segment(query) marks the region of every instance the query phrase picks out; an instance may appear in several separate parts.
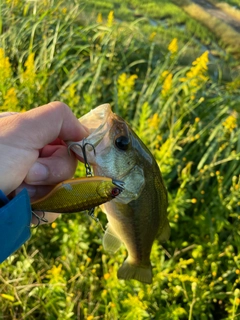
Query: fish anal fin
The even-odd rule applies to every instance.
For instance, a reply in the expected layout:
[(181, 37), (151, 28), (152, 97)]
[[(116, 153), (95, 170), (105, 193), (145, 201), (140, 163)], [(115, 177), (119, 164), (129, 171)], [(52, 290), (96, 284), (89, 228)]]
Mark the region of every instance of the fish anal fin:
[(163, 225), (159, 230), (158, 232), (158, 236), (157, 237), (160, 242), (164, 242), (168, 240), (170, 236), (171, 232), (169, 222), (167, 218), (166, 219)]
[(122, 243), (120, 239), (115, 234), (110, 226), (108, 226), (106, 231), (105, 232), (103, 239), (103, 244), (104, 250), (108, 251), (109, 252), (114, 253), (120, 248)]
[(139, 281), (143, 283), (150, 284), (152, 283), (152, 269), (151, 265), (145, 267), (136, 265), (129, 262), (129, 258), (127, 258), (119, 269), (117, 275), (119, 279), (129, 280), (130, 279), (134, 279)]

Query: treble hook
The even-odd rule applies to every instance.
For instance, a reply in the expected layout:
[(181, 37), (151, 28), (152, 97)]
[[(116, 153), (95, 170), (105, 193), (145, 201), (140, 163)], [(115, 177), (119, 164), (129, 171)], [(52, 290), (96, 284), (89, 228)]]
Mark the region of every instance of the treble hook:
[(41, 217), (34, 212), (33, 210), (32, 213), (37, 219), (37, 221), (38, 221), (36, 226), (32, 227), (33, 228), (37, 228), (40, 224), (41, 221), (45, 223), (49, 222), (48, 221), (45, 217), (45, 211), (42, 211), (43, 215), (42, 217)]
[(76, 142), (72, 142), (68, 147), (68, 151), (70, 154), (70, 150), (72, 146), (76, 146), (81, 148), (82, 150), (83, 157), (84, 161), (84, 163), (86, 170), (86, 175), (87, 177), (92, 176), (92, 172), (91, 167), (87, 159), (86, 148), (87, 145), (90, 145), (92, 148), (94, 152), (94, 155), (96, 155), (96, 151), (94, 145), (88, 142), (85, 142), (85, 139), (83, 139), (83, 143), (82, 145)]
[[(70, 150), (72, 146), (76, 146), (81, 148), (83, 156), (85, 168), (86, 170), (86, 175), (87, 177), (91, 177), (92, 176), (92, 172), (91, 167), (87, 159), (86, 146), (89, 145), (91, 146), (94, 152), (95, 157), (96, 155), (96, 151), (94, 145), (88, 142), (85, 142), (85, 139), (83, 139), (82, 145), (77, 142), (73, 142), (68, 145), (68, 152), (70, 155)], [(91, 208), (88, 212), (88, 214), (92, 219), (100, 224), (102, 228), (103, 230), (103, 228), (100, 222), (99, 223), (99, 219), (94, 216), (94, 212), (95, 208)]]
[(92, 176), (91, 166), (90, 165), (87, 159), (86, 148), (87, 145), (90, 145), (92, 147), (95, 157), (96, 155), (96, 151), (94, 145), (88, 142), (86, 142), (86, 144), (84, 139), (83, 142), (82, 151), (85, 164), (86, 172), (86, 176)]

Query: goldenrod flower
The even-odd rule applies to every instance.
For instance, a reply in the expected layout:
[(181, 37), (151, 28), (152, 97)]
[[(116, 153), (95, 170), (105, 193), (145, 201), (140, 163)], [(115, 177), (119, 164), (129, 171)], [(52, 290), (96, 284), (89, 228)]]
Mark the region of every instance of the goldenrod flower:
[(50, 279), (49, 283), (65, 282), (65, 281), (63, 277), (62, 264), (58, 264), (60, 265), (57, 267), (54, 265), (51, 269), (47, 271), (47, 276), (45, 277)]
[(2, 106), (0, 106), (0, 110), (2, 111), (6, 110), (11, 111), (17, 111), (17, 107), (19, 102), (18, 101), (17, 95), (16, 91), (14, 87), (13, 87), (9, 89), (8, 89), (4, 97), (4, 102)]
[(109, 273), (105, 273), (107, 274), (104, 274), (104, 279), (107, 280), (110, 278), (110, 274)]
[(118, 97), (120, 101), (120, 103), (125, 103), (127, 99), (133, 90), (135, 83), (136, 78), (137, 80), (137, 75), (133, 74), (135, 75), (128, 76), (126, 73), (122, 73), (119, 77), (117, 82), (118, 84)]
[(237, 126), (237, 120), (235, 115), (233, 114), (229, 116), (222, 124), (225, 129), (231, 133)]
[(3, 49), (4, 48), (0, 48), (0, 87), (4, 89), (4, 87), (7, 82), (11, 77), (12, 74), (11, 65), (8, 57), (5, 57), (5, 53)]
[(2, 293), (3, 294), (0, 294), (1, 297), (12, 302), (16, 301), (15, 300), (15, 297), (11, 295)]
[(97, 18), (97, 22), (98, 24), (102, 24), (103, 20), (102, 15), (101, 13), (98, 13)]
[(67, 11), (67, 8), (65, 7), (63, 7), (62, 10), (63, 15), (66, 15)]
[(170, 71), (166, 70), (162, 72), (161, 77), (161, 78), (165, 79), (163, 78), (167, 78), (165, 77), (170, 73), (168, 72)]
[(113, 26), (114, 18), (114, 11), (113, 10), (109, 12), (107, 21), (107, 25), (108, 27), (112, 27)]
[(148, 118), (148, 122), (149, 126), (153, 128), (153, 129), (157, 129), (159, 128), (160, 120), (160, 119), (157, 113), (155, 113), (149, 120)]
[(55, 223), (54, 221), (51, 225), (52, 228), (55, 229), (57, 225), (56, 221)]
[(149, 37), (149, 40), (152, 41), (153, 41), (157, 33), (155, 31), (151, 33)]
[(36, 72), (35, 72), (34, 53), (30, 53), (30, 54), (27, 59), (24, 65), (26, 68), (24, 72), (22, 74), (22, 81), (24, 85), (30, 88), (36, 87), (35, 86)]
[(194, 88), (196, 89), (191, 91), (196, 91), (198, 86), (203, 82), (207, 81), (208, 80), (208, 76), (207, 78), (206, 73), (208, 69), (208, 61), (209, 63), (208, 55), (208, 51), (206, 51), (199, 57), (194, 61), (193, 60), (192, 66), (188, 72), (187, 71), (186, 77), (180, 79), (183, 83), (184, 81), (188, 82), (188, 84), (193, 90)]
[(177, 38), (174, 38), (170, 43), (168, 47), (168, 49), (171, 53), (172, 54), (177, 53), (178, 49), (178, 42)]
[(18, 5), (20, 2), (20, 0), (6, 0), (6, 4), (8, 4), (10, 6), (14, 7), (18, 6)]
[(173, 75), (172, 73), (168, 73), (168, 74), (165, 79), (163, 83), (162, 90), (162, 95), (165, 96), (170, 90), (172, 86), (172, 81)]
[(78, 105), (80, 98), (77, 92), (76, 87), (76, 83), (72, 83), (71, 85), (67, 87), (66, 92), (62, 95), (64, 100), (67, 104), (71, 104), (71, 106), (75, 106)]

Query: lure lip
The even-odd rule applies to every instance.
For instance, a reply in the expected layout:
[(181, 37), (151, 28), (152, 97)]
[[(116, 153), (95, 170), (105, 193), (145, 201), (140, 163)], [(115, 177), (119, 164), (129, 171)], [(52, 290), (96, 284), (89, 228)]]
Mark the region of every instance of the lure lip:
[(123, 181), (115, 179), (112, 179), (112, 183), (117, 186), (120, 190), (122, 192), (124, 189), (124, 185), (125, 183)]

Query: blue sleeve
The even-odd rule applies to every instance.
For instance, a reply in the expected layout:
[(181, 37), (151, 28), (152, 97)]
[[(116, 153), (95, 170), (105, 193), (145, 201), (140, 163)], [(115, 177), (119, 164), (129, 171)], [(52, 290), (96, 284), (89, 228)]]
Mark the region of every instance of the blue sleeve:
[(15, 251), (25, 242), (30, 238), (31, 234), (30, 230), (31, 216), (32, 218), (30, 200), (26, 189), (24, 189), (15, 197), (10, 201), (4, 194), (0, 189), (0, 263), (2, 262)]

